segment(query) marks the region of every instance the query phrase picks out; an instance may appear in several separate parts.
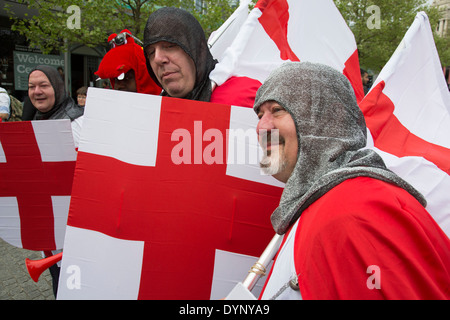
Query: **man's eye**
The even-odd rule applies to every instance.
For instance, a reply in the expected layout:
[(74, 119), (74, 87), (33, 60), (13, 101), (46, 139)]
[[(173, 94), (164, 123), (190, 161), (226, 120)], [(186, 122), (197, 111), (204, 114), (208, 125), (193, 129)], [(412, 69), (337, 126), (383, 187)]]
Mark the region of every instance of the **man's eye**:
[(276, 114), (281, 115), (285, 112), (287, 111), (284, 108), (280, 107), (274, 107), (272, 110), (272, 114)]

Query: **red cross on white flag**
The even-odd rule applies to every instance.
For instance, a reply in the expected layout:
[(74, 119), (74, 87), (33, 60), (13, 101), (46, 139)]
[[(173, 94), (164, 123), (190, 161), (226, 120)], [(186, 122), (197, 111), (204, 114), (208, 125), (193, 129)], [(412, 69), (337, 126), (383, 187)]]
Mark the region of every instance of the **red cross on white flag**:
[[(257, 117), (251, 109), (185, 100), (90, 88), (79, 149), (67, 229), (58, 295), (59, 299), (196, 299), (224, 298), (237, 282), (243, 280), (253, 262), (247, 262), (242, 278), (231, 281), (216, 262), (247, 256), (259, 256), (274, 234), (269, 217), (278, 204), (282, 189), (271, 176), (260, 176), (256, 157), (251, 153), (258, 150), (256, 132)], [(242, 159), (237, 150), (249, 141), (253, 148)], [(120, 116), (124, 107), (129, 117)]]
[(374, 146), (382, 156), (388, 167), (410, 183), (424, 195), (428, 203), (427, 209), (446, 234), (450, 237), (450, 203), (448, 193), (450, 185), (450, 96), (441, 67), (428, 18), (424, 12), (419, 12), (394, 54), (382, 70), (370, 91), (360, 104), (370, 133), (369, 146)]
[[(352, 85), (358, 102), (364, 97), (361, 79), (357, 47), (353, 33), (348, 26), (332, 0), (259, 0), (253, 9), (245, 20), (245, 1), (241, 6), (227, 29), (221, 33), (221, 28), (210, 39), (214, 56), (219, 62), (211, 73), (210, 78), (218, 85), (213, 94), (211, 102), (220, 101), (221, 97), (226, 97), (228, 102), (234, 97), (233, 91), (239, 92), (243, 86), (256, 91), (272, 71), (286, 61), (305, 61), (326, 64), (340, 71), (348, 78)], [(252, 105), (252, 96), (244, 100), (240, 97), (231, 101), (237, 105)], [(223, 51), (219, 50), (229, 43), (230, 45)], [(216, 42), (217, 33), (222, 34)], [(219, 49), (215, 50), (216, 43)]]
[(69, 120), (49, 120), (45, 121), (19, 122), (0, 123), (0, 237), (12, 245), (29, 250), (53, 250), (62, 248), (69, 206), (76, 157), (76, 153)]

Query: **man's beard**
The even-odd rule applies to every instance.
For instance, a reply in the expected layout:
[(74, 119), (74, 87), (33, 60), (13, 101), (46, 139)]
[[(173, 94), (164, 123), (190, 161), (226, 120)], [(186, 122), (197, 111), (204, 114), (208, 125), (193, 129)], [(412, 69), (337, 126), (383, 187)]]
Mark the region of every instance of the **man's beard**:
[[(285, 142), (283, 137), (279, 137), (278, 130), (272, 130), (268, 132), (263, 134), (261, 144), (263, 146), (264, 154), (260, 162), (260, 166), (262, 174), (269, 175), (274, 175), (282, 171), (286, 168), (287, 164), (282, 148), (284, 148), (284, 142)], [(267, 141), (270, 141), (270, 150), (266, 150), (265, 146), (267, 146)]]

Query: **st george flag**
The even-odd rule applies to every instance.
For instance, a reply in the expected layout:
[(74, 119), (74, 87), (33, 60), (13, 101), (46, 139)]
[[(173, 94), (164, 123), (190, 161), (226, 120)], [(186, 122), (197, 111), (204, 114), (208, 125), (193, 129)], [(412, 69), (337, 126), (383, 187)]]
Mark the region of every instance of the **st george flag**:
[[(259, 149), (256, 134), (257, 118), (252, 109), (133, 93), (90, 88), (88, 96), (76, 166), (57, 299), (223, 299), (238, 281), (242, 281), (254, 263), (274, 234), (269, 217), (278, 204), (283, 187), (274, 178), (260, 174), (258, 165)], [(231, 273), (243, 264), (242, 272), (237, 276)], [(123, 118), (120, 111), (125, 108), (129, 116)]]
[(69, 120), (49, 120), (45, 121), (10, 122), (0, 123), (0, 238), (17, 247), (32, 250), (54, 250), (63, 248), (64, 237), (69, 207), (72, 184), (75, 167), (76, 153)]
[(383, 157), (388, 167), (409, 182), (425, 196), (428, 202), (427, 209), (446, 234), (450, 237), (450, 200), (449, 196), (450, 182), (450, 95), (445, 81), (428, 18), (424, 12), (419, 12), (394, 54), (382, 70), (368, 94), (360, 104), (373, 140), (369, 142)]
[(352, 84), (358, 103), (364, 96), (361, 78), (357, 47), (354, 36), (332, 0), (259, 0), (241, 27), (239, 32), (235, 37), (234, 28), (230, 28), (231, 32), (224, 31), (221, 36), (227, 39), (234, 38), (223, 54), (216, 53), (215, 57), (219, 62), (211, 73), (209, 78), (218, 86), (214, 93), (217, 97), (224, 96), (233, 96), (233, 91), (242, 86), (251, 86), (257, 89), (271, 72), (285, 61), (305, 61), (321, 63), (331, 66), (345, 74)]

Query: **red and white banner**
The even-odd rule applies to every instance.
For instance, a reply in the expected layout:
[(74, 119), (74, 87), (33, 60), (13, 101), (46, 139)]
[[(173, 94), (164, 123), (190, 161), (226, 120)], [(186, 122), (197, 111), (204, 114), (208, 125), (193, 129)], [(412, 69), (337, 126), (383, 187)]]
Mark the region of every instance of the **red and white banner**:
[[(354, 36), (332, 0), (259, 0), (242, 25), (239, 32), (224, 53), (215, 55), (219, 62), (211, 73), (210, 78), (219, 86), (216, 90), (215, 95), (229, 95), (240, 86), (264, 82), (270, 72), (287, 60), (296, 61), (305, 61), (321, 63), (331, 66), (344, 73), (353, 85), (358, 103), (364, 96), (362, 85), (357, 48)], [(230, 28), (230, 35), (225, 31), (221, 36), (227, 39), (234, 36), (235, 28)], [(229, 78), (233, 79), (232, 85), (221, 87)]]
[(428, 18), (422, 11), (416, 17), (394, 54), (380, 73), (373, 86), (360, 105), (373, 141), (369, 141), (369, 146), (374, 146), (383, 157), (388, 167), (409, 182), (425, 196), (428, 202), (427, 209), (446, 234), (450, 237), (450, 200), (449, 196), (450, 182), (450, 96), (441, 67)]
[(0, 238), (13, 245), (22, 248), (32, 250), (50, 250), (61, 249), (63, 245), (76, 158), (76, 153), (72, 135), (70, 120), (47, 120), (45, 121), (19, 122), (8, 122), (0, 124)]
[[(261, 253), (274, 234), (269, 217), (278, 204), (283, 187), (273, 177), (260, 175), (257, 156), (253, 152), (259, 150), (256, 134), (257, 118), (252, 109), (124, 92), (90, 88), (87, 103), (77, 161), (59, 284), (58, 299), (211, 299), (224, 298), (238, 281), (242, 281), (255, 260)], [(122, 117), (120, 110), (128, 109), (128, 117)], [(236, 261), (244, 261), (242, 270)], [(239, 275), (229, 274), (240, 269)]]

